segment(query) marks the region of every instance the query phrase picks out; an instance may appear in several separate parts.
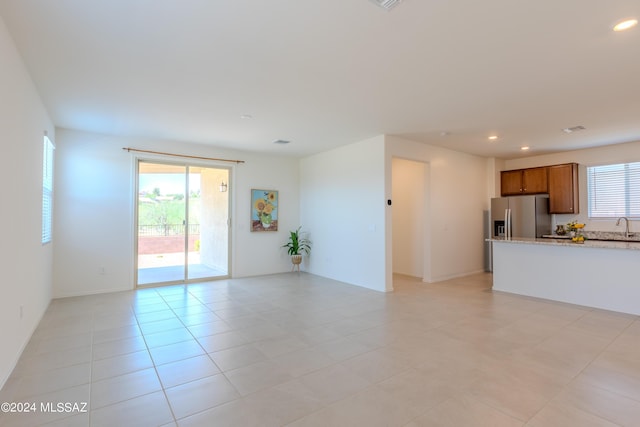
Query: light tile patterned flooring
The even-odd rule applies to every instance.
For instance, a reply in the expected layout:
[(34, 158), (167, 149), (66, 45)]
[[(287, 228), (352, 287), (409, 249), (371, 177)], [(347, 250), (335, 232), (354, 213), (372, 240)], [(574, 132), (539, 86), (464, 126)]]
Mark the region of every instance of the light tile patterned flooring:
[(0, 395), (0, 402), (89, 402), (89, 413), (45, 412), (0, 415), (0, 425), (97, 426), (499, 426), (638, 426), (640, 421), (640, 321), (638, 317), (492, 292), (490, 275), (481, 274), (435, 284), (423, 284), (405, 276), (394, 278), (395, 293), (384, 294), (307, 274), (288, 274), (54, 300)]

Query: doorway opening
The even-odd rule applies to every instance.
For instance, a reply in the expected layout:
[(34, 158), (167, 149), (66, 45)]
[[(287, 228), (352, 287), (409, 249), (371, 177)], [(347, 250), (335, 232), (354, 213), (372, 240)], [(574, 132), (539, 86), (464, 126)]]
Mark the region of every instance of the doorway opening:
[(392, 188), (393, 204), (392, 227), (392, 273), (417, 278), (427, 282), (430, 275), (430, 256), (429, 247), (430, 225), (428, 203), (429, 182), (428, 177), (428, 164), (423, 162), (398, 158), (392, 158)]
[(229, 212), (230, 200), (228, 191), (230, 171), (226, 168), (137, 160), (137, 191), (135, 245), (136, 249), (135, 278), (137, 286), (164, 284), (189, 283), (229, 277)]

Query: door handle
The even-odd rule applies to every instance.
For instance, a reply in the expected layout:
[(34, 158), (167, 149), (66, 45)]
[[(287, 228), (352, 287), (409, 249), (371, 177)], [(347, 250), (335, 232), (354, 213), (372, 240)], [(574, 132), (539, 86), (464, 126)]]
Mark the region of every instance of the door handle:
[(504, 224), (504, 238), (507, 239), (508, 237), (508, 209), (509, 208), (505, 209)]
[(508, 209), (505, 209), (505, 239), (507, 240), (511, 239), (511, 213), (511, 209), (506, 208)]

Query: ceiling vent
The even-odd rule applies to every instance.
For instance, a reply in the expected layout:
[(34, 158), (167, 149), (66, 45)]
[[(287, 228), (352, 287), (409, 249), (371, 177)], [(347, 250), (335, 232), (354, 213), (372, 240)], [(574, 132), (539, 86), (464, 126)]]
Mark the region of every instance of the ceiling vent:
[(585, 127), (580, 125), (581, 126), (578, 126), (570, 127), (562, 129), (565, 133), (569, 134), (574, 132), (581, 131), (586, 129)]
[(369, 0), (379, 6), (388, 11), (392, 9), (399, 4), (402, 0)]
[(289, 144), (291, 141), (279, 139), (273, 142), (276, 144)]

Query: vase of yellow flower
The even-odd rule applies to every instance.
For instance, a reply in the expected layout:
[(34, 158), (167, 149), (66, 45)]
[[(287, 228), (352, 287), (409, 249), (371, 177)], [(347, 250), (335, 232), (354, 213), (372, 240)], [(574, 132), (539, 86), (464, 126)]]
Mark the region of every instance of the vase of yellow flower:
[(269, 199), (273, 193), (269, 193), (267, 196), (267, 202), (264, 207), (260, 215), (260, 220), (262, 224), (265, 229), (271, 227), (273, 219), (272, 214), (275, 208), (271, 201)]
[(584, 243), (585, 239), (583, 232), (585, 225), (584, 223), (579, 223), (575, 220), (567, 223), (567, 228), (570, 234), (572, 242), (581, 244)]
[(270, 213), (266, 213), (266, 210), (261, 216), (260, 218), (262, 226), (266, 229), (270, 227), (272, 223), (272, 216)]

